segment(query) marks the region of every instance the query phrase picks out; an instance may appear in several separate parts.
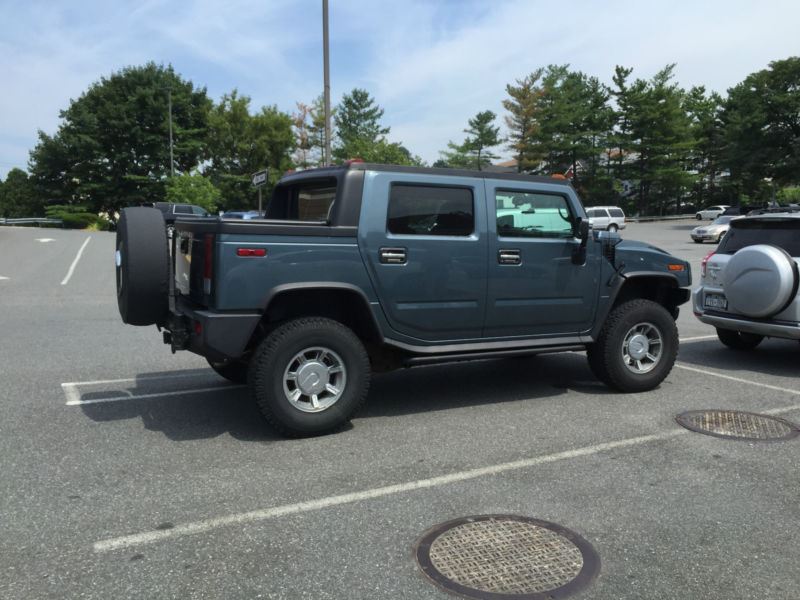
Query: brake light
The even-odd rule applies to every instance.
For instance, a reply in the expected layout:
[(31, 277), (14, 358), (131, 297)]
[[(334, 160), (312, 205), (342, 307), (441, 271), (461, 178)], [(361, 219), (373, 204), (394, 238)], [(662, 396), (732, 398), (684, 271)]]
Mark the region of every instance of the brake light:
[(352, 164), (358, 164), (366, 162), (361, 158), (359, 157), (354, 157), (350, 159), (345, 161), (344, 164), (345, 166), (349, 166)]
[(213, 258), (214, 236), (213, 234), (206, 234), (204, 237), (204, 252), (203, 275), (203, 286), (205, 294), (211, 294), (211, 285), (213, 274)]
[(242, 257), (262, 257), (266, 256), (267, 252), (265, 248), (237, 248), (237, 256)]
[(714, 250), (709, 253), (702, 259), (700, 267), (701, 274), (701, 278), (706, 276), (707, 264), (710, 259), (715, 253), (716, 251)]

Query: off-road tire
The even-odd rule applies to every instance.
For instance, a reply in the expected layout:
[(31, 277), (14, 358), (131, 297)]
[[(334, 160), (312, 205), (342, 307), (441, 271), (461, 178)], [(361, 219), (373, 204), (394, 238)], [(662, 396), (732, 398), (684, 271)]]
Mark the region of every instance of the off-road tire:
[(162, 213), (157, 209), (146, 207), (133, 207), (123, 209), (118, 223), (116, 235), (116, 283), (118, 306), (123, 322), (132, 325), (144, 326), (163, 323), (168, 315), (169, 271), (169, 253), (166, 232)]
[[(655, 302), (643, 299), (635, 299), (623, 303), (614, 308), (608, 316), (595, 343), (587, 348), (587, 356), (590, 368), (597, 378), (611, 388), (623, 392), (639, 392), (651, 390), (659, 385), (669, 374), (676, 360), (679, 343), (678, 332), (674, 320), (666, 308)], [(657, 327), (661, 333), (663, 346), (659, 361), (649, 372), (640, 374), (634, 373), (627, 368), (622, 357), (623, 340), (630, 329), (639, 323), (651, 323)]]
[(207, 359), (210, 367), (218, 374), (224, 378), (234, 383), (243, 384), (247, 383), (248, 371), (248, 363), (244, 361), (234, 360), (218, 362)]
[[(338, 430), (345, 425), (364, 403), (368, 392), (371, 374), (369, 357), (361, 341), (349, 328), (334, 320), (318, 317), (309, 317), (290, 321), (273, 330), (260, 344), (250, 362), (248, 376), (251, 394), (263, 416), (273, 429), (284, 436), (297, 437), (320, 435)], [(331, 406), (320, 412), (312, 413), (300, 411), (291, 404), (284, 393), (284, 373), (292, 359), (299, 351), (319, 345), (334, 351), (343, 361), (347, 378), (341, 397)]]
[(732, 349), (740, 351), (746, 351), (755, 349), (763, 340), (764, 336), (740, 331), (716, 328), (718, 339), (726, 346)]

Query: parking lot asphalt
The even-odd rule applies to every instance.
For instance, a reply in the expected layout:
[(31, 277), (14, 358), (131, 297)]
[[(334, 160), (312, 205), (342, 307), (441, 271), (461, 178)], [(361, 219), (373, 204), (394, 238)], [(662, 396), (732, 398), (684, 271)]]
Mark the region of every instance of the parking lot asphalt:
[[(113, 233), (0, 228), (0, 598), (447, 598), (418, 572), (412, 553), (414, 543), (431, 525), (470, 514), (511, 513), (552, 521), (579, 533), (595, 547), (603, 564), (598, 577), (578, 598), (799, 598), (800, 594), (800, 507), (800, 439), (769, 443), (726, 440), (690, 432), (675, 424), (674, 415), (687, 410), (711, 408), (766, 412), (800, 423), (799, 344), (769, 339), (751, 354), (726, 350), (685, 304), (678, 321), (682, 343), (677, 366), (659, 389), (643, 394), (614, 394), (593, 378), (581, 353), (425, 367), (374, 376), (367, 406), (344, 432), (303, 441), (278, 438), (264, 425), (245, 390), (216, 377), (202, 358), (186, 353), (171, 354), (154, 328), (125, 327), (118, 317), (114, 288)], [(691, 261), (696, 283), (701, 258), (714, 247), (690, 242), (692, 222), (630, 224), (622, 236), (649, 242)]]

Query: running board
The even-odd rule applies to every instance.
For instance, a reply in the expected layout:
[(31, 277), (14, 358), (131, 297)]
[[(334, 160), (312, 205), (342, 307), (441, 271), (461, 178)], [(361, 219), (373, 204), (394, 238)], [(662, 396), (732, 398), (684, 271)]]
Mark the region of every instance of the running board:
[(582, 351), (586, 349), (585, 345), (579, 344), (574, 345), (553, 346), (545, 347), (531, 347), (522, 349), (506, 350), (483, 351), (454, 354), (424, 355), (426, 356), (412, 356), (407, 358), (403, 361), (403, 365), (407, 367), (465, 361), (515, 357), (541, 354), (565, 352), (566, 351)]

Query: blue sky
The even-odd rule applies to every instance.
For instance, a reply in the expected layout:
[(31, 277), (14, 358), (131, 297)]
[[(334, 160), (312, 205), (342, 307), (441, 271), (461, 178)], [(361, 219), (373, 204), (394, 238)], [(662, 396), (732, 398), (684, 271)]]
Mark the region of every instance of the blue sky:
[[(490, 109), (501, 115), (505, 84), (549, 63), (566, 63), (609, 82), (615, 63), (633, 67), (635, 75), (648, 77), (667, 63), (677, 62), (677, 80), (686, 87), (700, 83), (722, 92), (770, 61), (800, 54), (797, 26), (800, 21), (800, 2), (779, 0), (755, 2), (729, 0), (650, 2), (617, 0), (558, 3), (529, 0), (427, 0), (367, 1), (330, 0), (332, 96), (335, 101), (355, 86), (367, 88), (386, 111), (384, 122), (392, 128), (390, 137), (432, 162), (450, 139), (461, 141), (466, 120), (480, 110)], [(125, 66), (153, 61), (172, 64), (181, 75), (206, 88), (214, 100), (234, 88), (251, 97), (255, 106), (274, 104), (290, 112), (298, 100), (309, 102), (322, 91), (321, 0), (137, 1), (0, 1), (0, 177), (14, 166), (24, 168), (38, 128), (52, 134), (59, 124), (59, 111), (97, 79)]]

